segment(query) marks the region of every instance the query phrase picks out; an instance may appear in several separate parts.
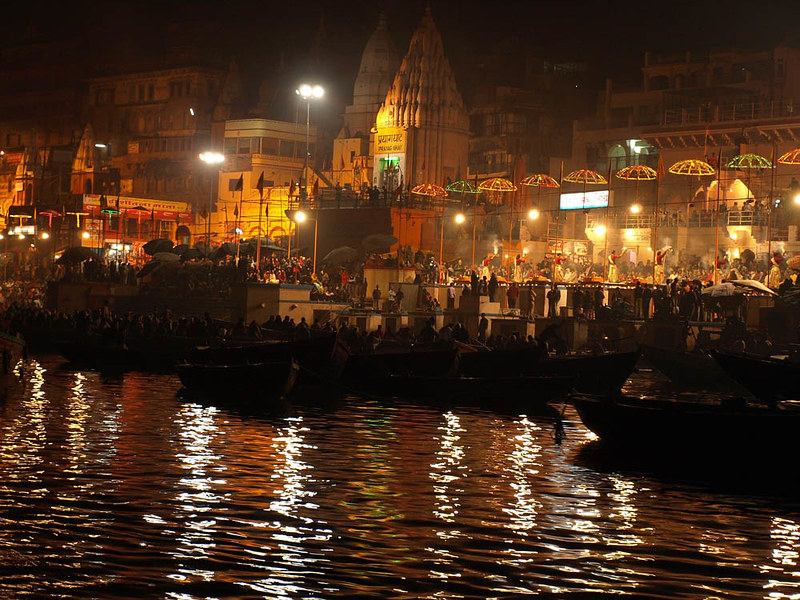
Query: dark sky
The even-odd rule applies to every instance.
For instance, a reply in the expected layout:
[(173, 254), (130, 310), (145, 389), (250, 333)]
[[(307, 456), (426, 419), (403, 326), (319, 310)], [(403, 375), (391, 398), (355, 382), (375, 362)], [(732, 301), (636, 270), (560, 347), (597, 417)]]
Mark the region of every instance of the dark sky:
[[(401, 56), (407, 49), (409, 38), (429, 3), (443, 37), (447, 53), (459, 78), (467, 78), (480, 53), (489, 51), (504, 38), (514, 36), (551, 59), (587, 60), (598, 82), (608, 76), (636, 82), (645, 51), (674, 52), (722, 47), (765, 48), (797, 32), (800, 22), (800, 0), (683, 0), (671, 1), (563, 1), (387, 0), (370, 2), (363, 0), (292, 0), (288, 2), (241, 0), (134, 0), (122, 1), (76, 0), (70, 3), (45, 3), (45, 8), (33, 10), (20, 2), (4, 9), (5, 21), (19, 24), (11, 31), (24, 32), (28, 22), (41, 31), (72, 32), (96, 36), (98, 45), (126, 35), (156, 52), (171, 34), (168, 23), (191, 22), (200, 27), (194, 40), (224, 57), (235, 55), (245, 71), (256, 77), (273, 70), (282, 54), (288, 68), (297, 70), (286, 77), (303, 77), (303, 71), (315, 70), (314, 76), (328, 79), (328, 86), (351, 90), (362, 48), (375, 27), (381, 10), (385, 10)], [(321, 22), (323, 34), (316, 62), (306, 62), (318, 36)]]

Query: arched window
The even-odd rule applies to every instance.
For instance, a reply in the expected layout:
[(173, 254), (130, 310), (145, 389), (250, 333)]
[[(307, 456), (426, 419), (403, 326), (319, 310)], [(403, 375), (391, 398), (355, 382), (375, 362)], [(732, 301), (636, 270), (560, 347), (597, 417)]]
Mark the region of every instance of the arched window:
[(178, 244), (185, 244), (190, 245), (191, 235), (190, 231), (187, 226), (181, 225), (177, 227), (175, 235)]
[(92, 181), (91, 179), (87, 179), (84, 183), (84, 194), (92, 194)]
[(669, 80), (667, 76), (663, 75), (659, 75), (651, 78), (648, 83), (648, 90), (661, 90), (668, 89), (669, 85)]

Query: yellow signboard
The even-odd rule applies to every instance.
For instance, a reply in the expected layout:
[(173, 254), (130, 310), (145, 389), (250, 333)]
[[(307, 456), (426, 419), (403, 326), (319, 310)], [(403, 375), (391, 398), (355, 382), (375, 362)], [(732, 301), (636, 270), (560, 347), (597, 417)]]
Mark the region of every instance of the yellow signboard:
[(376, 154), (390, 154), (405, 153), (406, 133), (403, 128), (395, 127), (379, 129), (376, 135)]

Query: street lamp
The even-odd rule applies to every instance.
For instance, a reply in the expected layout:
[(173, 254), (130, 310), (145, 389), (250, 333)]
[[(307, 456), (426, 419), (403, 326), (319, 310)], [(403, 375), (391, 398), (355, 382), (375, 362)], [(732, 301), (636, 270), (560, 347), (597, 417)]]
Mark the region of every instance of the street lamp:
[[(210, 184), (209, 200), (208, 205), (206, 221), (207, 236), (206, 237), (206, 253), (210, 253), (211, 223), (211, 217), (213, 197), (213, 178)], [(199, 154), (199, 159), (208, 165), (218, 165), (224, 161), (224, 157), (221, 153), (210, 151)]]
[(528, 213), (528, 216), (530, 220), (535, 220), (539, 218), (540, 214), (539, 210), (534, 208), (535, 209), (531, 209)]
[(319, 85), (311, 85), (303, 82), (296, 91), (296, 94), (306, 101), (307, 107), (306, 132), (306, 148), (304, 160), (303, 172), (301, 177), (300, 188), (301, 199), (307, 198), (307, 189), (308, 179), (307, 175), (308, 163), (310, 152), (310, 110), (311, 100), (320, 99), (324, 96), (324, 89)]
[(458, 213), (455, 217), (455, 222), (458, 224), (462, 224), (464, 223), (466, 218), (464, 214), (462, 213)]

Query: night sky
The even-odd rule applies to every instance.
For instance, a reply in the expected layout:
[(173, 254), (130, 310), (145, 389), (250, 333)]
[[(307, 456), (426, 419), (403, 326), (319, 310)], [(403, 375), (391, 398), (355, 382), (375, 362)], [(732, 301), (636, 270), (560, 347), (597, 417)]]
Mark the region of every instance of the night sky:
[(17, 26), (11, 30), (23, 36), (31, 24), (40, 35), (94, 35), (100, 48), (124, 48), (107, 59), (124, 72), (124, 55), (139, 45), (157, 57), (165, 39), (169, 39), (176, 23), (190, 23), (197, 29), (190, 39), (227, 63), (234, 56), (247, 79), (255, 81), (274, 72), (282, 58), (287, 81), (313, 76), (342, 98), (350, 93), (363, 46), (375, 27), (381, 9), (386, 11), (400, 56), (407, 50), (409, 38), (429, 2), (461, 87), (470, 87), (469, 77), (481, 53), (490, 52), (502, 38), (515, 37), (519, 43), (550, 59), (587, 61), (596, 86), (609, 76), (621, 81), (637, 83), (645, 50), (661, 53), (725, 47), (766, 48), (785, 38), (800, 40), (800, 0), (757, 1), (753, 0), (652, 2), (585, 1), (537, 2), (529, 1), (487, 2), (447, 0), (388, 0), (372, 3), (361, 0), (302, 0), (293, 2), (196, 0), (105, 2), (78, 0), (31, 12), (22, 2), (3, 10)]

